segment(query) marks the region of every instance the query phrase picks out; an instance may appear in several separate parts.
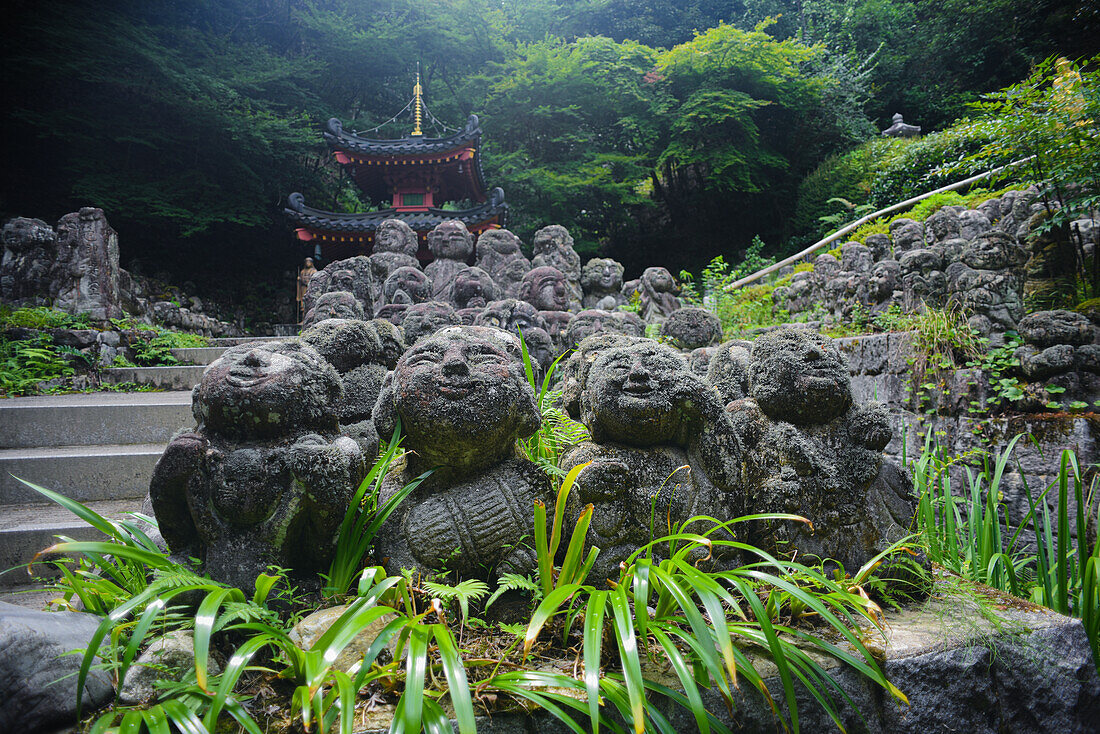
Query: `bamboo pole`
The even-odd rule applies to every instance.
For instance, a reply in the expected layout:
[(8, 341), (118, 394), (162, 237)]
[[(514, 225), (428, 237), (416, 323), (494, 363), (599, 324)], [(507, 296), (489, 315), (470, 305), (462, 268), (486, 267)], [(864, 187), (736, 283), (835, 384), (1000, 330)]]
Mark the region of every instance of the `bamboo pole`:
[(903, 201), (867, 215), (849, 224), (794, 255), (736, 281), (724, 288), (728, 292), (749, 284), (771, 273), (805, 258), (824, 246), (833, 242), (878, 217), (908, 208), (917, 203), (932, 196), (964, 187), (1013, 167), (1030, 161), (1035, 156), (1030, 156), (991, 170)]

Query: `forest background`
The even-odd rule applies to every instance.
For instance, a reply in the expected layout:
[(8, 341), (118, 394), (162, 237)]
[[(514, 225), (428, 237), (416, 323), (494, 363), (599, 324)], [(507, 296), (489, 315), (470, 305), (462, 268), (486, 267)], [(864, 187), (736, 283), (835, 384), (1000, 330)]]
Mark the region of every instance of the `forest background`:
[(338, 116), (346, 128), (394, 138), (410, 132), (410, 119), (384, 124), (408, 103), (418, 64), (429, 110), (451, 128), (478, 113), (484, 132), (482, 156), (487, 183), (504, 188), (513, 212), (508, 226), (527, 242), (538, 227), (557, 222), (569, 228), (580, 251), (617, 258), (632, 277), (651, 264), (697, 270), (718, 254), (736, 262), (756, 236), (770, 255), (790, 250), (819, 232), (820, 203), (835, 195), (819, 167), (878, 135), (896, 111), (926, 132), (946, 128), (984, 94), (1018, 81), (1040, 60), (1055, 54), (1078, 60), (1100, 52), (1100, 5), (1052, 0), (437, 0), (113, 0), (106, 3), (20, 1), (6, 12), (2, 60), (0, 217), (29, 216), (51, 221), (81, 206), (101, 206), (119, 233), (123, 266), (239, 307), (270, 310), (291, 296), (294, 270), (310, 248), (296, 241), (280, 210), (289, 192), (302, 191), (310, 205), (344, 212), (371, 209), (330, 156), (319, 135), (325, 119)]

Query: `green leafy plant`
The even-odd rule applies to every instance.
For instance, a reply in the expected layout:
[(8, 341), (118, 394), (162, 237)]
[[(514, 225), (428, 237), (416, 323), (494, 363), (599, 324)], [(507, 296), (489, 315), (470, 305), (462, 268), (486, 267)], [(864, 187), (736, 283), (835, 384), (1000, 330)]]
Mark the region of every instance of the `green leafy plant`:
[(73, 375), (75, 371), (59, 348), (53, 344), (48, 334), (43, 333), (26, 340), (10, 340), (0, 336), (0, 395), (22, 395), (38, 391), (39, 383)]

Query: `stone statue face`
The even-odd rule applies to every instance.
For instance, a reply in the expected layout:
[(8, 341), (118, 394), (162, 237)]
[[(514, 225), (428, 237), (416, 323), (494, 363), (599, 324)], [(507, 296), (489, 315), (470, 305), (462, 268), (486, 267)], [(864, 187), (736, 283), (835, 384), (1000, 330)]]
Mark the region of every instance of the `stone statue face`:
[(786, 328), (767, 333), (753, 343), (750, 369), (751, 395), (769, 417), (801, 425), (826, 423), (844, 413), (851, 404), (851, 385), (849, 372), (844, 359), (832, 340), (808, 329)]
[(496, 296), (496, 287), (491, 277), (484, 271), (479, 268), (471, 267), (458, 274), (455, 279), (453, 293), (455, 302), (460, 308), (475, 307), (483, 307), (490, 301), (494, 300)]
[(447, 303), (435, 301), (430, 301), (409, 306), (401, 323), (407, 345), (412, 344), (425, 337), (429, 336), (445, 326), (457, 324), (459, 320), (453, 308)]
[(428, 236), (428, 242), (429, 248), (434, 256), (439, 259), (447, 259), (463, 261), (467, 260), (473, 251), (473, 238), (463, 223), (456, 220), (449, 220), (438, 225)]
[(535, 256), (547, 255), (557, 250), (573, 247), (574, 240), (565, 227), (558, 225), (550, 225), (537, 231), (533, 240), (533, 252)]
[(599, 355), (591, 366), (581, 399), (582, 422), (592, 428), (594, 437), (598, 434), (601, 440), (619, 441), (638, 446), (640, 433), (645, 435), (645, 445), (673, 443), (680, 430), (680, 411), (675, 389), (681, 375), (689, 371), (685, 360), (671, 349), (657, 343), (641, 343), (610, 349)]
[(307, 316), (305, 321), (307, 326), (329, 318), (352, 319), (364, 319), (365, 315), (361, 306), (353, 293), (345, 291), (331, 291), (320, 295), (314, 307)]
[(341, 392), (338, 374), (313, 348), (300, 341), (245, 344), (230, 348), (205, 371), (192, 401), (196, 417), (207, 429), (228, 435), (268, 437), (287, 434), (298, 428), (312, 424), (327, 412), (335, 416), (334, 404)]
[(533, 392), (515, 355), (519, 353), (518, 340), (513, 335), (489, 327), (459, 326), (445, 329), (413, 346), (400, 359), (392, 375), (393, 404), (409, 437), (409, 446), (433, 463), (460, 466), (479, 463), (487, 456), (498, 459), (510, 452), (517, 437), (530, 435), (540, 424)]
[(401, 221), (391, 219), (381, 223), (376, 230), (374, 248), (374, 252), (396, 252), (415, 256), (418, 249), (418, 238), (408, 225)]
[(519, 238), (507, 229), (494, 229), (485, 231), (478, 237), (477, 244), (479, 251), (491, 250), (499, 255), (504, 257), (521, 255), (520, 242)]
[(670, 272), (666, 269), (662, 267), (650, 267), (645, 270), (641, 278), (643, 285), (656, 292), (672, 292), (675, 288), (675, 282)]
[(431, 285), (426, 275), (418, 269), (404, 265), (392, 272), (383, 285), (383, 291), (386, 303), (395, 304), (408, 304), (421, 303), (431, 299)]
[(307, 268), (313, 268), (314, 266), (314, 262), (312, 258), (311, 258), (306, 257), (304, 263), (304, 267)]
[(569, 296), (565, 276), (558, 269), (548, 266), (532, 269), (524, 278), (522, 289), (523, 299), (534, 306), (537, 310), (548, 311), (561, 311), (567, 309)]
[(881, 302), (891, 297), (897, 285), (897, 278), (900, 271), (900, 267), (895, 260), (876, 262), (869, 281), (869, 293), (876, 302)]
[(601, 258), (593, 258), (584, 266), (582, 277), (582, 285), (586, 292), (597, 292), (617, 293), (622, 287), (623, 266), (613, 259)]
[(329, 289), (332, 291), (342, 291), (355, 292), (356, 273), (348, 269), (335, 270), (330, 276), (329, 283)]

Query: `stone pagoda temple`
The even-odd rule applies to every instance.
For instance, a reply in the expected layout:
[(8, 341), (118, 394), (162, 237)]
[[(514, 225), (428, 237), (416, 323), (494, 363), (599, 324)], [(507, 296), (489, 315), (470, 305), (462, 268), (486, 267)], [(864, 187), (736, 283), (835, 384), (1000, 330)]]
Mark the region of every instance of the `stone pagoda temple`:
[[(345, 130), (337, 118), (328, 120), (324, 137), (338, 162), (346, 168), (366, 199), (378, 205), (389, 203), (389, 208), (363, 213), (336, 213), (307, 206), (301, 193), (290, 194), (284, 213), (293, 224), (299, 241), (314, 243), (314, 254), (328, 261), (371, 253), (376, 229), (386, 219), (400, 219), (419, 235), (420, 243), (419, 259), (426, 261), (432, 258), (426, 247), (426, 234), (444, 220), (461, 220), (472, 234), (506, 226), (507, 211), (503, 190), (498, 187), (487, 193), (480, 158), (481, 129), (476, 115), (470, 115), (464, 128), (444, 137), (426, 137), (422, 129), (424, 107), (418, 74), (412, 103), (415, 127), (408, 136), (397, 139), (373, 139)], [(445, 202), (475, 202), (472, 208), (457, 210), (440, 208)]]

